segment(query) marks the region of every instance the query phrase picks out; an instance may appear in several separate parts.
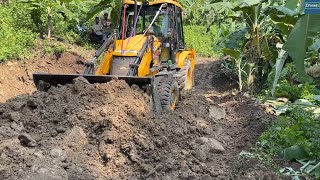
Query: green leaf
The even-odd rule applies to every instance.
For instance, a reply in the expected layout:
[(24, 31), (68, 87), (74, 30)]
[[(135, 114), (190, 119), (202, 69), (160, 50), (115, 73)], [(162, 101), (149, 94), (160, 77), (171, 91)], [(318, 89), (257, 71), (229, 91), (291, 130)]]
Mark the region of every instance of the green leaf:
[(294, 145), (294, 146), (287, 148), (282, 151), (280, 155), (281, 157), (287, 160), (294, 160), (308, 158), (309, 156), (303, 147), (302, 147), (298, 145)]
[(281, 75), (282, 70), (285, 62), (288, 57), (288, 53), (286, 51), (282, 50), (281, 50), (276, 61), (276, 65), (275, 69), (276, 67), (275, 77), (274, 79), (271, 94), (272, 92), (272, 96), (274, 96), (275, 90), (278, 83), (279, 79)]
[(204, 8), (208, 8), (208, 10), (214, 9), (212, 10), (218, 11), (222, 9), (227, 8), (231, 9), (234, 8), (235, 5), (233, 3), (229, 2), (216, 2), (218, 3), (213, 3), (209, 5), (204, 7)]
[(275, 23), (275, 25), (280, 31), (281, 29), (281, 32), (285, 35), (289, 35), (293, 27), (292, 25), (280, 22), (279, 23)]
[(300, 13), (301, 12), (291, 10), (291, 9), (281, 6), (272, 6), (267, 9), (266, 13), (269, 14), (270, 18), (275, 22), (283, 23), (287, 25), (292, 25), (296, 24), (298, 17), (298, 16)]
[[(231, 49), (236, 49), (241, 48), (241, 47), (245, 42), (246, 37), (245, 37), (248, 32), (248, 28), (243, 28), (238, 31), (230, 33), (228, 32), (228, 34), (224, 36), (228, 37), (228, 41), (226, 42), (225, 47)], [(228, 30), (226, 30), (227, 33)]]
[(299, 13), (289, 8), (281, 6), (273, 6), (272, 8), (276, 9), (277, 11), (283, 13), (284, 15), (293, 16), (297, 15)]
[(262, 0), (239, 0), (238, 3), (238, 5), (237, 6), (241, 8), (246, 7), (248, 7), (259, 4), (261, 1)]
[(121, 3), (121, 1), (117, 0), (101, 0), (98, 4), (91, 8), (87, 14), (87, 19), (91, 19), (94, 16), (100, 12), (101, 12), (108, 9), (108, 8), (112, 8), (114, 13), (115, 11), (116, 13), (117, 8), (120, 7)]
[(300, 0), (287, 0), (285, 6), (287, 8), (292, 10), (296, 9), (298, 4)]
[(320, 30), (320, 15), (305, 15), (299, 19), (296, 24), (289, 36), (288, 39), (283, 48), (286, 52), (287, 51), (293, 60), (297, 70), (300, 75), (300, 80), (305, 81), (312, 82), (312, 78), (306, 74), (305, 69), (304, 62), (306, 55), (307, 47), (307, 43), (306, 43), (309, 37), (315, 37), (318, 33)]
[(236, 60), (240, 59), (241, 56), (241, 52), (237, 50), (226, 48), (222, 49), (222, 51), (223, 53), (232, 57)]
[(313, 45), (308, 48), (309, 51), (312, 51), (320, 49), (320, 39), (316, 39)]
[(69, 9), (68, 10), (64, 4), (62, 5), (60, 5), (56, 7), (56, 11), (63, 14), (68, 17), (72, 19), (76, 18), (75, 17), (75, 15), (76, 14), (72, 13)]

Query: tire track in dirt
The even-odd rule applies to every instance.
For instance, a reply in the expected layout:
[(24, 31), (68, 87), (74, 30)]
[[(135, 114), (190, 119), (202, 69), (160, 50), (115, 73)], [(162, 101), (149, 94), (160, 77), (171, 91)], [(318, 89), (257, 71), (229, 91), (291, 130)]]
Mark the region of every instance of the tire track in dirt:
[[(257, 161), (249, 161), (242, 162), (239, 158), (239, 153), (242, 151), (250, 151), (250, 149), (254, 148), (258, 138), (265, 129), (267, 124), (271, 122), (274, 117), (265, 113), (259, 104), (257, 104), (255, 100), (241, 93), (237, 93), (237, 82), (235, 81), (236, 77), (230, 77), (230, 73), (224, 71), (220, 66), (221, 60), (213, 59), (198, 58), (196, 76), (197, 83), (195, 89), (185, 97), (188, 101), (194, 98), (198, 99), (204, 98), (208, 104), (205, 108), (208, 114), (211, 127), (215, 132), (210, 136), (221, 142), (225, 149), (226, 150), (222, 153), (215, 154), (206, 165), (212, 168), (213, 179), (260, 179), (265, 178), (278, 179), (278, 177), (270, 168), (266, 168)], [(194, 104), (195, 108), (199, 104), (198, 102)]]

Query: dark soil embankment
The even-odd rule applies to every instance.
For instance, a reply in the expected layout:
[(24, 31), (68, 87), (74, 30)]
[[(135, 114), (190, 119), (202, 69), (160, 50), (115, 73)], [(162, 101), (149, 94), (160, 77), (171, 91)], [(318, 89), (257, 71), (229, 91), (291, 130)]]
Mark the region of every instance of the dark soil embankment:
[(84, 54), (83, 50), (79, 50), (75, 48), (58, 56), (53, 54), (43, 54), (35, 55), (34, 59), (25, 61), (21, 60), (17, 61), (11, 61), (4, 63), (0, 63), (0, 103), (3, 103), (7, 100), (21, 94), (27, 94), (32, 93), (36, 89), (33, 83), (32, 76), (33, 72), (42, 72), (63, 74), (65, 73), (74, 74), (83, 73), (84, 67), (83, 62), (90, 58), (90, 54), (92, 54), (92, 51), (87, 51), (87, 54), (83, 55)]

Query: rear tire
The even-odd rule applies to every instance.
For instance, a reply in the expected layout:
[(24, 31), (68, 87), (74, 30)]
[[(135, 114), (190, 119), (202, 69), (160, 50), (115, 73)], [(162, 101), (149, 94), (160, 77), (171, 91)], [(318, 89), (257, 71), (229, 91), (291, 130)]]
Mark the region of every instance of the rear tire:
[(165, 78), (161, 79), (158, 85), (158, 93), (160, 98), (160, 102), (163, 110), (174, 110), (176, 106), (177, 102), (179, 98), (179, 89), (177, 81), (173, 78)]
[(191, 61), (188, 59), (186, 59), (182, 68), (177, 72), (178, 76), (178, 81), (179, 89), (182, 90), (190, 90), (192, 88), (194, 79), (193, 77), (194, 75), (192, 69)]

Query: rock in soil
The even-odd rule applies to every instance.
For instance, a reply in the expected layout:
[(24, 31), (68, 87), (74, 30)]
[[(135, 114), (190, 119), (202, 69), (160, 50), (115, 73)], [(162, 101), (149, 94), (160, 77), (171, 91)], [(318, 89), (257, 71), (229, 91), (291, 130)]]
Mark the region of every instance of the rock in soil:
[(32, 170), (29, 175), (28, 173), (25, 178), (27, 180), (33, 180), (37, 179), (42, 180), (42, 179), (49, 180), (68, 180), (68, 176), (67, 171), (60, 167), (59, 166), (45, 163), (38, 163), (40, 164), (36, 164), (30, 168)]
[(8, 115), (10, 119), (11, 120), (17, 122), (19, 122), (21, 118), (21, 117), (20, 113), (16, 112), (10, 112), (12, 113), (8, 113), (10, 114)]
[(225, 150), (221, 143), (217, 141), (218, 140), (211, 138), (201, 137), (198, 139), (198, 143), (200, 146), (199, 150), (200, 149), (208, 151), (206, 152), (209, 153), (221, 153), (225, 151)]
[(224, 119), (226, 116), (226, 112), (223, 108), (215, 106), (211, 106), (209, 110), (209, 117), (214, 121), (221, 120), (219, 119)]
[(24, 134), (20, 134), (18, 137), (19, 141), (20, 141), (21, 145), (28, 147), (35, 147), (37, 145), (35, 140), (28, 134), (26, 133), (22, 133)]
[(60, 161), (65, 161), (66, 159), (66, 155), (63, 151), (63, 150), (59, 148), (54, 148), (56, 149), (52, 149), (50, 153), (50, 155), (54, 158), (58, 159)]

